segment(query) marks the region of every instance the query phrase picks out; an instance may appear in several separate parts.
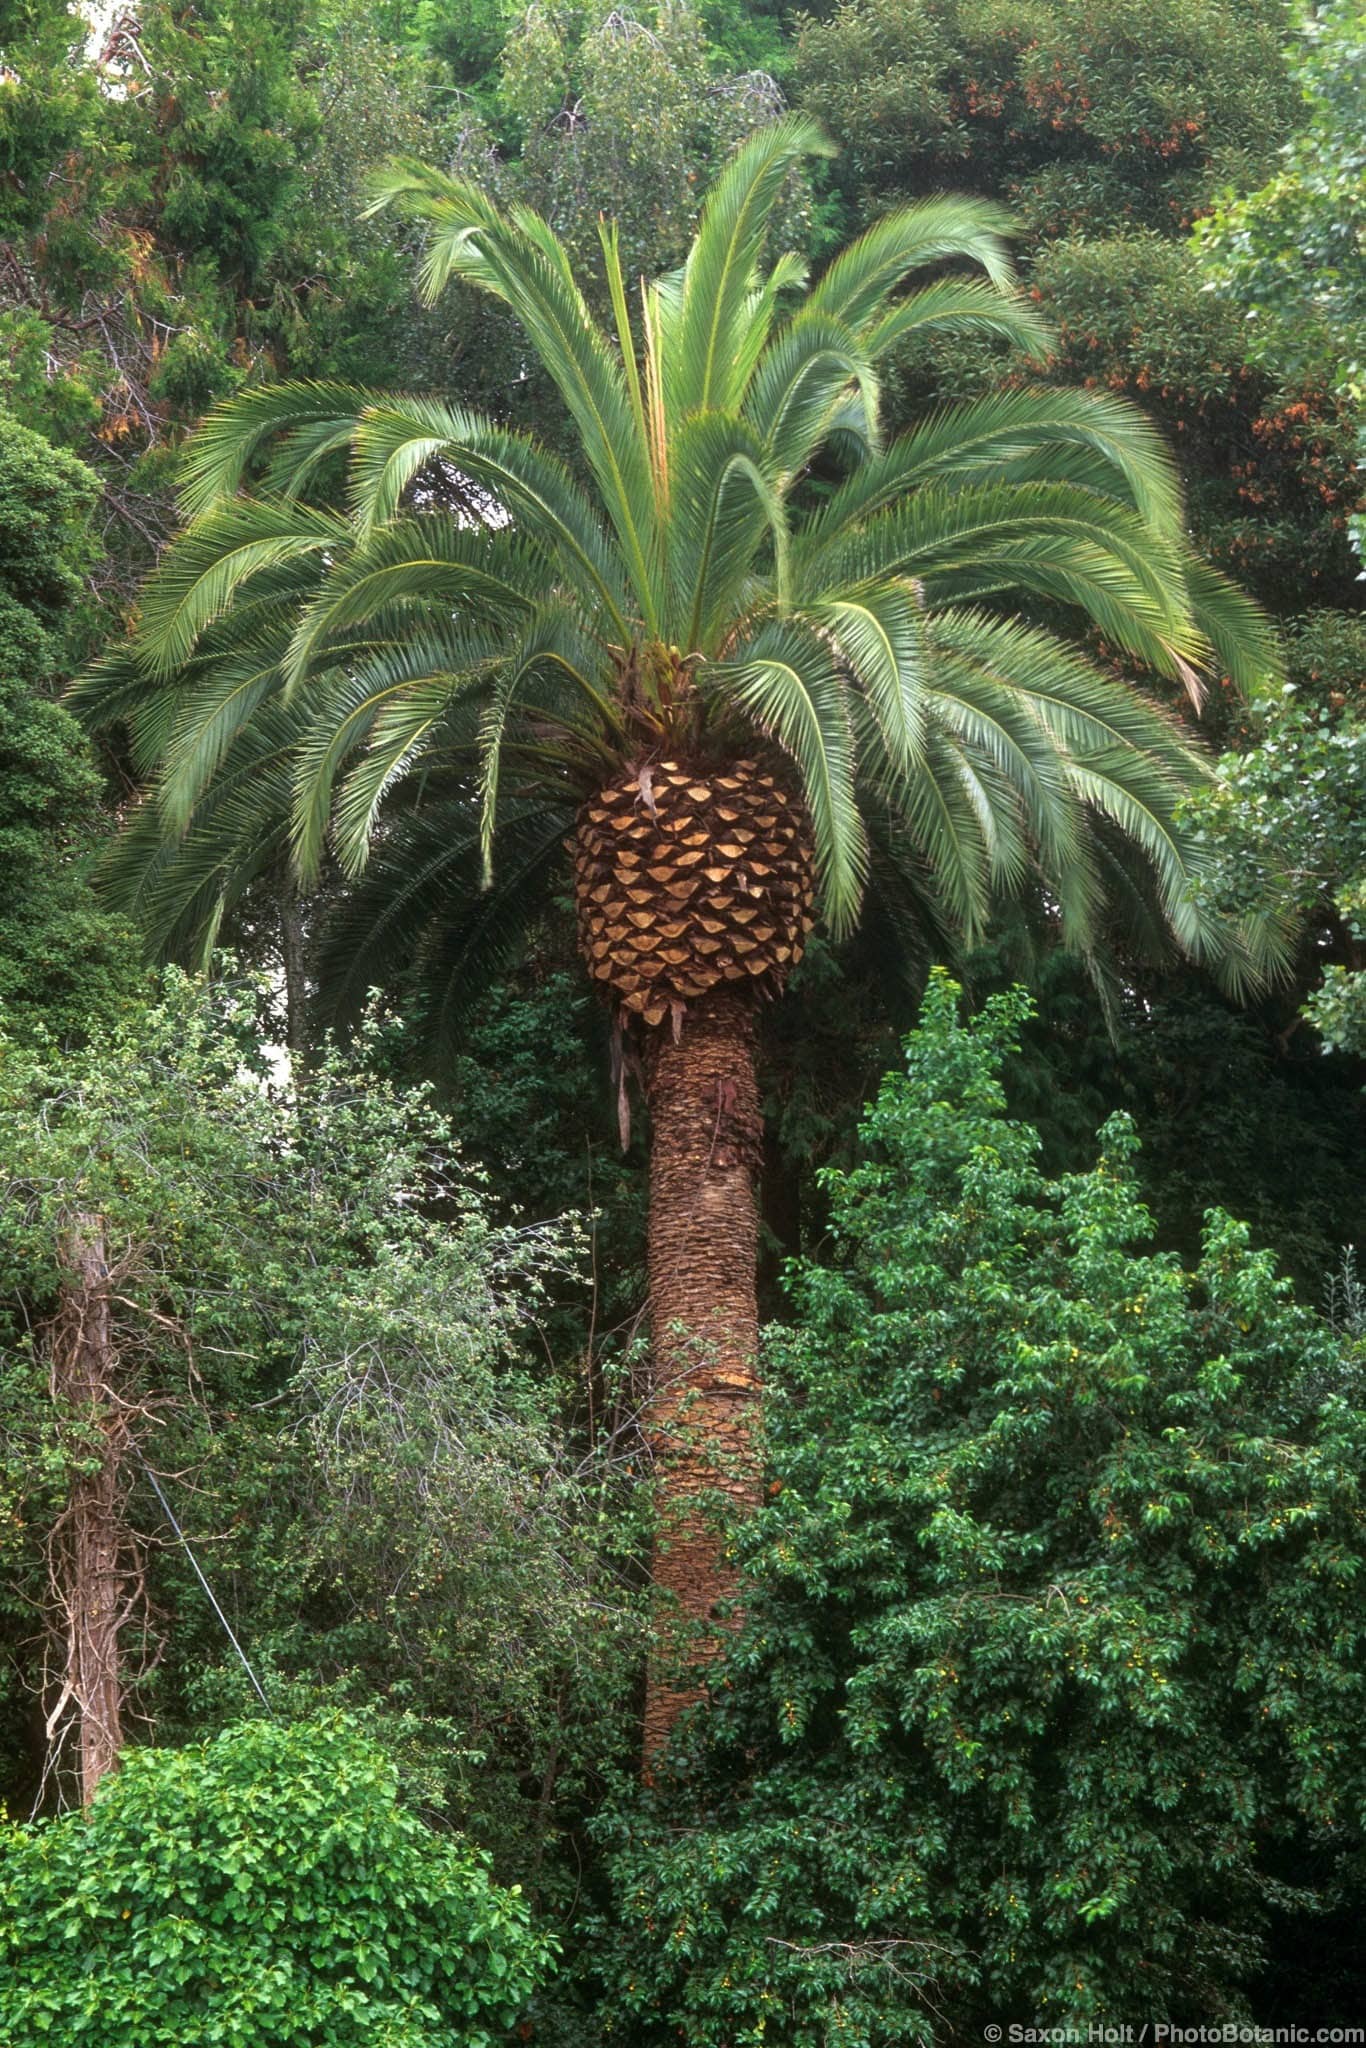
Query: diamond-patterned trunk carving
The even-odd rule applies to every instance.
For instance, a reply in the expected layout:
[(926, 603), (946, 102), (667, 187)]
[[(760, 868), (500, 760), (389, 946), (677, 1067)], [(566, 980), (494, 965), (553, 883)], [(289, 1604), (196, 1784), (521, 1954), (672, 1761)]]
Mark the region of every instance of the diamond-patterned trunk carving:
[(718, 769), (693, 769), (681, 760), (663, 759), (626, 772), (584, 803), (572, 842), (580, 945), (591, 975), (629, 1011), (653, 1027), (723, 982), (754, 985), (776, 994), (799, 959), (812, 923), (813, 868), (810, 829), (804, 806), (767, 763), (747, 758)]

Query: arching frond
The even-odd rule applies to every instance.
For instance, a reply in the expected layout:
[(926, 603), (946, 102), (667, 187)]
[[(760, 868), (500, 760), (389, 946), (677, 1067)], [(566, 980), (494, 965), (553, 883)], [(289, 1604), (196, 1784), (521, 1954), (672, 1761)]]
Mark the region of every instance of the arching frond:
[(1183, 664), (1204, 662), (1209, 650), (1182, 601), (1180, 558), (1127, 508), (1065, 485), (1031, 484), (922, 489), (858, 531), (821, 550), (801, 566), (836, 582), (891, 576), (918, 578), (930, 603), (973, 603), (990, 596), (1026, 594), (1079, 609), (1116, 645), (1163, 674), (1179, 674)]
[(257, 719), (263, 706), (282, 689), (281, 661), (284, 650), (281, 635), (236, 649), (211, 665), (192, 690), (166, 690), (172, 714), (162, 751), (163, 763), (156, 802), (166, 831), (177, 835), (188, 827), (196, 805), (238, 738)]
[(364, 868), (379, 802), (394, 778), (396, 764), (409, 757), (457, 698), (482, 686), (500, 653), (498, 638), (480, 630), (462, 631), (451, 621), (432, 621), (422, 631), (406, 633), (337, 668), (318, 683), (296, 753), (291, 808), (294, 858), (306, 882), (316, 878), (330, 822), (336, 781), (351, 760), (373, 743), (369, 775), (359, 791), (353, 783), (345, 826), (339, 817), (338, 854), (346, 871), (353, 874)]
[(969, 197), (945, 195), (905, 205), (885, 215), (837, 255), (812, 289), (808, 301), (813, 310), (832, 315), (857, 331), (883, 315), (889, 294), (916, 270), (947, 261), (960, 260), (979, 265), (998, 289), (1005, 291), (1014, 284), (1014, 272), (1006, 244), (1015, 224), (1007, 212), (989, 202)]
[(296, 688), (327, 645), (395, 607), (420, 615), (439, 611), (498, 622), (524, 616), (546, 587), (542, 564), (512, 534), (462, 530), (440, 515), (419, 515), (397, 520), (375, 529), (334, 563), (299, 620), (284, 663), (286, 689)]
[(833, 146), (818, 125), (803, 115), (788, 115), (760, 130), (741, 145), (709, 191), (684, 270), (676, 315), (671, 321), (664, 388), (670, 410), (678, 421), (699, 410), (733, 411), (739, 406), (753, 362), (748, 329), (749, 297), (754, 288), (773, 207), (793, 167), (806, 157), (833, 155)]
[(433, 459), (444, 456), (486, 487), (503, 517), (543, 545), (560, 570), (581, 584), (586, 598), (599, 605), (615, 631), (628, 638), (629, 599), (620, 555), (604, 530), (602, 520), (565, 465), (526, 437), (433, 399), (395, 399), (369, 409), (357, 428), (351, 491), (360, 534), (397, 517), (412, 479)]
[(847, 399), (857, 398), (862, 435), (869, 447), (875, 443), (878, 429), (878, 393), (870, 362), (849, 328), (831, 317), (804, 309), (772, 340), (745, 394), (743, 414), (765, 444), (776, 474), (790, 477), (805, 464), (824, 442), (837, 408)]
[(282, 465), (287, 478), (305, 451), (313, 459), (322, 444), (344, 438), (376, 395), (361, 388), (334, 383), (301, 380), (250, 386), (214, 407), (199, 424), (181, 459), (179, 475), (181, 505), (189, 518), (198, 519), (238, 492), (252, 464), (272, 442), (284, 435), (293, 452)]
[(1184, 563), (1185, 582), (1193, 618), (1212, 651), (1215, 665), (1240, 689), (1257, 695), (1281, 682), (1282, 664), (1273, 624), (1252, 599), (1207, 562), (1192, 553)]
[(866, 522), (874, 513), (931, 484), (979, 488), (988, 483), (1066, 482), (1131, 507), (1157, 537), (1176, 541), (1182, 526), (1180, 494), (1172, 461), (1149, 422), (1136, 410), (1104, 394), (1032, 390), (995, 392), (968, 404), (943, 409), (862, 465), (813, 517), (808, 536), (813, 549)]
[(409, 162), (376, 181), (377, 204), (398, 203), (429, 226), (432, 236), (424, 276), (424, 290), (432, 300), (457, 276), (502, 300), (516, 314), (576, 423), (582, 450), (614, 530), (647, 631), (656, 632), (654, 563), (654, 494), (647, 448), (641, 442), (625, 377), (575, 281), (564, 249), (541, 217), (521, 207), (505, 217), (476, 183)]
[(914, 291), (863, 328), (862, 343), (869, 361), (876, 362), (908, 335), (938, 330), (950, 333), (985, 333), (1011, 343), (1029, 357), (1040, 358), (1048, 352), (1052, 334), (1030, 300), (1023, 294), (980, 279), (949, 276)]
[(785, 580), (787, 548), (787, 516), (781, 493), (769, 475), (764, 445), (744, 421), (729, 413), (699, 412), (684, 422), (671, 445), (671, 516), (668, 539), (669, 604), (665, 619), (685, 652), (715, 653), (718, 639), (735, 614), (739, 589), (752, 568), (756, 550), (767, 534), (775, 560), (775, 586), (781, 602)]
[(911, 586), (895, 579), (850, 589), (812, 604), (804, 614), (827, 636), (834, 652), (866, 699), (875, 724), (879, 743), (894, 776), (911, 779), (922, 766), (925, 735), (925, 694), (928, 682), (926, 641), (919, 593)]
[(139, 638), (141, 656), (154, 673), (168, 675), (189, 659), (206, 629), (225, 613), (252, 579), (286, 564), (317, 561), (329, 551), (345, 547), (349, 535), (345, 520), (337, 515), (290, 501), (231, 500), (209, 512), (180, 538), (165, 555), (143, 592)]

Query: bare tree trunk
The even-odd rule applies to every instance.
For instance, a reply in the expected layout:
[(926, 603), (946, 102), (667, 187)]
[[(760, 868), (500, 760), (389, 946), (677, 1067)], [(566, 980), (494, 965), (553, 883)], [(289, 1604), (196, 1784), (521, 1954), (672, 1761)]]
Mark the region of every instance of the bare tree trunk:
[(65, 1234), (60, 1253), (64, 1270), (63, 1299), (51, 1346), (52, 1388), (98, 1451), (98, 1466), (75, 1477), (60, 1531), (55, 1575), (65, 1620), (67, 1653), (62, 1699), (50, 1729), (67, 1701), (74, 1700), (79, 1714), (81, 1798), (87, 1806), (104, 1775), (114, 1767), (123, 1741), (119, 1634), (124, 1615), (125, 1587), (121, 1465), (128, 1435), (113, 1385), (117, 1362), (112, 1343), (106, 1243), (102, 1216), (79, 1213)]
[[(745, 1509), (757, 1503), (759, 1479), (754, 1432), (758, 1393), (756, 1268), (758, 1236), (755, 1178), (762, 1150), (762, 1127), (755, 1070), (755, 1006), (749, 990), (722, 985), (688, 1007), (677, 1043), (666, 1027), (651, 1033), (645, 1079), (652, 1120), (648, 1257), (653, 1348), (653, 1389), (646, 1420), (659, 1472), (659, 1520), (653, 1576), (660, 1603), (656, 1652), (647, 1677), (644, 1734), (645, 1770), (684, 1708), (704, 1696), (704, 1667), (723, 1647), (715, 1610), (734, 1590), (735, 1574), (725, 1559), (704, 1496), (720, 1492)], [(699, 1631), (688, 1652), (698, 1670), (696, 1683), (676, 1682), (672, 1669), (694, 1628)]]

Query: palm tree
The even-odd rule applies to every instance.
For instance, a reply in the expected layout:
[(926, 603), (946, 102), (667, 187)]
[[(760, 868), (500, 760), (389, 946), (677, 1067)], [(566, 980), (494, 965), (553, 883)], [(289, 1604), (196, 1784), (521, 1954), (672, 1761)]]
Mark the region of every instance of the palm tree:
[[(640, 1061), (651, 1118), (649, 1269), (654, 1375), (649, 1421), (663, 1471), (656, 1581), (703, 1631), (727, 1582), (699, 1497), (714, 1486), (750, 1499), (757, 1340), (755, 1168), (762, 1139), (754, 1054), (759, 1000), (780, 993), (818, 912), (836, 936), (854, 926), (871, 868), (892, 862), (933, 924), (972, 935), (1001, 894), (1042, 887), (1067, 939), (1089, 945), (1112, 873), (1135, 851), (1162, 919), (1192, 955), (1216, 948), (1186, 896), (1190, 861), (1177, 806), (1204, 770), (1174, 720), (1121, 677), (1116, 656), (1192, 687), (1203, 669), (1255, 683), (1274, 663), (1255, 610), (1189, 551), (1170, 462), (1139, 414), (1090, 394), (1017, 388), (942, 411), (888, 445), (879, 433), (879, 364), (913, 331), (983, 328), (1038, 352), (1044, 333), (1010, 277), (1003, 216), (982, 203), (943, 197), (889, 213), (809, 283), (792, 257), (765, 264), (765, 228), (794, 165), (829, 146), (810, 122), (788, 117), (742, 146), (710, 193), (685, 268), (630, 295), (610, 225), (601, 234), (609, 325), (598, 324), (554, 232), (533, 212), (499, 210), (476, 185), (415, 164), (398, 167), (381, 194), (427, 224), (426, 294), (457, 278), (506, 302), (562, 399), (577, 449), (572, 466), (508, 427), (443, 401), (297, 384), (247, 391), (204, 423), (188, 460), (188, 527), (148, 586), (134, 636), (79, 692), (93, 721), (127, 718), (152, 785), (120, 855), (125, 897), (169, 946), (211, 945), (221, 917), (254, 876), (286, 855), (308, 883), (329, 848), (356, 888), (341, 920), (347, 966), (422, 952), (449, 997), (513, 904), (532, 899), (569, 845), (582, 955)], [(663, 1739), (684, 1697), (658, 1668), (647, 1703), (646, 1754)], [(346, 464), (344, 510), (330, 479)]]

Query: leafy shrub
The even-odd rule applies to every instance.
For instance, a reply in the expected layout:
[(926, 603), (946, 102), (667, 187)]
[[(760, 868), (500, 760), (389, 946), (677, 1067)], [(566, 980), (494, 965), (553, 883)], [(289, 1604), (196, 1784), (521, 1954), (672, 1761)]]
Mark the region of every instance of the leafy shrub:
[(1291, 681), (1277, 700), (1259, 707), (1253, 745), (1221, 757), (1216, 781), (1193, 805), (1208, 845), (1197, 887), (1208, 903), (1266, 914), (1293, 932), (1307, 925), (1316, 947), (1310, 975), (1321, 968), (1322, 978), (1305, 1008), (1327, 1046), (1366, 1055), (1366, 976), (1361, 971), (1366, 922), (1366, 621), (1358, 614), (1323, 611), (1293, 623), (1288, 635)]
[(1237, 1222), (1211, 1211), (1198, 1271), (1151, 1249), (1152, 1225), (1137, 1195), (1128, 1120), (1111, 1118), (1093, 1171), (1050, 1181), (1039, 1171), (1034, 1131), (1006, 1117), (999, 1069), (1028, 1005), (1017, 991), (960, 1026), (952, 983), (936, 975), (902, 1075), (889, 1077), (864, 1124), (862, 1163), (828, 1175), (835, 1263), (794, 1270), (795, 1324), (772, 1345), (768, 1506), (741, 1538), (748, 1616), (717, 1705), (678, 1747), (678, 1775), (621, 1822), (614, 1865), (617, 1929), (601, 1936), (617, 2039), (710, 2048), (780, 2039), (786, 2048), (978, 2038), (992, 2018), (1082, 2026), (1153, 2008), (1185, 2022), (1244, 2017), (1267, 1914), (1313, 1903), (1283, 1882), (1297, 1844), (1318, 1829), (1329, 1865), (1360, 1851), (1366, 1776), (1357, 1730), (1366, 1683), (1361, 1482), (1366, 1436), (1362, 1357), (1294, 1299)]
[(519, 1895), (492, 1883), (484, 1856), (459, 1838), (435, 1835), (398, 1803), (396, 1774), (382, 1754), (340, 1721), (311, 1725), (243, 1724), (192, 1750), (135, 1752), (103, 1785), (88, 1814), (6, 1831), (0, 1838), (0, 2038), (61, 2048), (205, 2048), (212, 2042), (254, 2048), (386, 2048), (481, 2048), (514, 2020), (550, 1962), (552, 1943), (534, 1931)]

